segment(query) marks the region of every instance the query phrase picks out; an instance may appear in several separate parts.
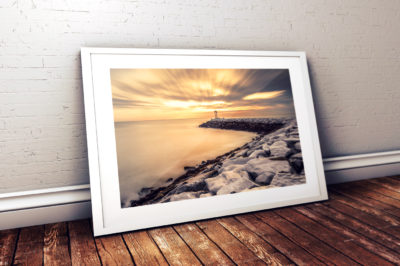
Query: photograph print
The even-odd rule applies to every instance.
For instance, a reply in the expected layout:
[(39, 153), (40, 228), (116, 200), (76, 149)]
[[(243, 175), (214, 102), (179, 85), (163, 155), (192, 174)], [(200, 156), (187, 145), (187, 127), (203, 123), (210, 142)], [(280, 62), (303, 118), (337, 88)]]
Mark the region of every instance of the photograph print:
[(120, 195), (122, 208), (208, 197), (288, 186), (293, 186), (306, 183), (298, 129), (295, 113), (289, 69), (110, 69)]

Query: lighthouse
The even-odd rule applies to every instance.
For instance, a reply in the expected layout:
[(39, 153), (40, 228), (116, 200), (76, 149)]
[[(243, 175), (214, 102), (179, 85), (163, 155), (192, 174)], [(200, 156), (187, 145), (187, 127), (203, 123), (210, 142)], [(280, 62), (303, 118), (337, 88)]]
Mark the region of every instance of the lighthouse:
[(218, 119), (218, 112), (216, 110), (214, 111), (215, 119)]

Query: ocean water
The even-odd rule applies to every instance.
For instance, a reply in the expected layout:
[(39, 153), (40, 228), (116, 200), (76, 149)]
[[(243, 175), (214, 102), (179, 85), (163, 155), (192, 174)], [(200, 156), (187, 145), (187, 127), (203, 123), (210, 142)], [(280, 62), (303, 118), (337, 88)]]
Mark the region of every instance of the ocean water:
[(212, 159), (243, 145), (251, 140), (257, 134), (248, 132), (205, 128), (199, 128), (198, 126), (207, 120), (201, 119), (184, 119), (180, 120), (147, 121), (133, 122), (119, 122), (115, 124), (117, 151), (117, 155), (121, 196), (121, 201), (123, 206), (131, 200), (138, 199), (138, 194), (142, 188), (159, 186), (165, 183), (168, 178), (175, 178), (185, 173), (184, 166), (194, 166), (205, 160)]

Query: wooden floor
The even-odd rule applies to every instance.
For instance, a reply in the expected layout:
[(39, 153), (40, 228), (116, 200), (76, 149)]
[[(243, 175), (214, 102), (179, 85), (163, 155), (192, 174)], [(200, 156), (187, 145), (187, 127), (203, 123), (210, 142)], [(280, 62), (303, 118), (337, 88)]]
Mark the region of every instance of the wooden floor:
[(333, 264), (340, 265), (356, 264), (371, 265), (400, 265), (400, 177), (387, 177), (329, 186), (329, 201), (229, 217), (108, 236), (93, 238), (90, 220), (85, 220), (0, 231), (0, 265), (119, 265), (199, 265), (204, 264), (241, 265), (288, 264), (311, 265)]

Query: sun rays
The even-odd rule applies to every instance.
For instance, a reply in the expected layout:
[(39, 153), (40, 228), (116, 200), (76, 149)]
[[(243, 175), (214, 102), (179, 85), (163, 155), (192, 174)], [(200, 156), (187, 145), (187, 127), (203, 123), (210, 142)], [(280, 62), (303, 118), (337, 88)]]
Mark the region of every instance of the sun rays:
[(223, 117), (269, 116), (290, 115), (294, 113), (293, 109), (289, 74), (287, 70), (245, 69), (111, 69), (111, 78), (115, 121), (161, 120), (166, 119), (199, 118), (209, 118), (214, 110), (218, 110)]

